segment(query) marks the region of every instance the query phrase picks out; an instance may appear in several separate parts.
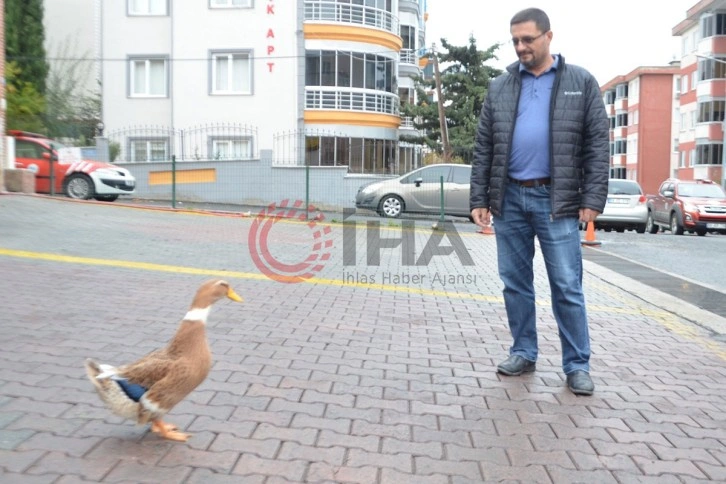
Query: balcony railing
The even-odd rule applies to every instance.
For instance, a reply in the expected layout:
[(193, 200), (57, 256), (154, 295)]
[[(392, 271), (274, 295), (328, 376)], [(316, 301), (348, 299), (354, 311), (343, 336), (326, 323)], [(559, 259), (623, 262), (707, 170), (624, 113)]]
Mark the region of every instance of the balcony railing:
[(305, 0), (305, 21), (317, 21), (334, 22), (371, 27), (381, 29), (398, 35), (399, 31), (399, 19), (390, 12), (377, 8), (361, 5), (356, 5), (320, 0)]
[(337, 110), (370, 112), (394, 115), (399, 115), (399, 99), (397, 95), (385, 92), (361, 89), (333, 88), (316, 87), (306, 87), (306, 96), (305, 109), (322, 110)]
[(401, 121), (400, 128), (403, 129), (414, 129), (415, 127), (413, 118), (409, 116), (403, 116), (401, 117)]
[(400, 54), (399, 52), (400, 58), (400, 63), (411, 64), (417, 65), (417, 58), (416, 51), (412, 49), (401, 49)]

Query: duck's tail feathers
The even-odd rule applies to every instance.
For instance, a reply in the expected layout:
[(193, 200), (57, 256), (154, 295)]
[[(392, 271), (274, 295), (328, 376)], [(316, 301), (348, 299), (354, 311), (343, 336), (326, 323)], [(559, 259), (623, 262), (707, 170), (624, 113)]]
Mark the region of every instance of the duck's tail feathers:
[(139, 411), (139, 404), (131, 398), (129, 396), (116, 381), (117, 369), (109, 365), (99, 364), (91, 359), (86, 359), (85, 364), (86, 372), (90, 381), (91, 381), (100, 397), (112, 412), (125, 418), (137, 420)]

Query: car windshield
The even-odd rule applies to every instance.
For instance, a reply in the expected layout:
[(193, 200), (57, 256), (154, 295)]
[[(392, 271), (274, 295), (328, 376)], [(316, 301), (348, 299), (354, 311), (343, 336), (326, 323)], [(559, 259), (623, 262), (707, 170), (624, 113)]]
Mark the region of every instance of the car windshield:
[(631, 182), (623, 180), (610, 180), (608, 186), (608, 193), (612, 195), (641, 195), (642, 191), (639, 185), (635, 182)]
[(680, 184), (678, 190), (680, 196), (685, 197), (717, 198), (726, 198), (726, 195), (721, 187), (715, 184)]

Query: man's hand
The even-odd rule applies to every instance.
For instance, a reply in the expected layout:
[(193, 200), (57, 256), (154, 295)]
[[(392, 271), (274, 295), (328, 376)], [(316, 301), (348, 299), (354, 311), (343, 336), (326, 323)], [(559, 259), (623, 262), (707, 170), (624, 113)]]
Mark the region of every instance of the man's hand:
[(484, 208), (476, 208), (471, 211), (471, 215), (473, 220), (475, 224), (483, 228), (489, 227), (491, 224), (491, 215), (488, 209)]
[(594, 222), (596, 218), (600, 213), (592, 209), (586, 208), (581, 208), (579, 211), (579, 220), (585, 223)]

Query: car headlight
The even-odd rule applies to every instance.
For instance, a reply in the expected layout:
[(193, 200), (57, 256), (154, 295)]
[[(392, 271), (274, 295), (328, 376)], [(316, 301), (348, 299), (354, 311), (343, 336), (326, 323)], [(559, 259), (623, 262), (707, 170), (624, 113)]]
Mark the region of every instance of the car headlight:
[(366, 185), (368, 186), (361, 187), (360, 192), (363, 195), (367, 195), (372, 193), (376, 190), (376, 186), (374, 185)]
[(690, 212), (694, 212), (698, 213), (699, 211), (699, 207), (693, 204), (689, 203), (684, 203), (683, 207), (685, 211)]
[(128, 170), (117, 168), (118, 169), (106, 168), (101, 168), (94, 172), (100, 175), (111, 176), (121, 176), (130, 177), (130, 173)]

